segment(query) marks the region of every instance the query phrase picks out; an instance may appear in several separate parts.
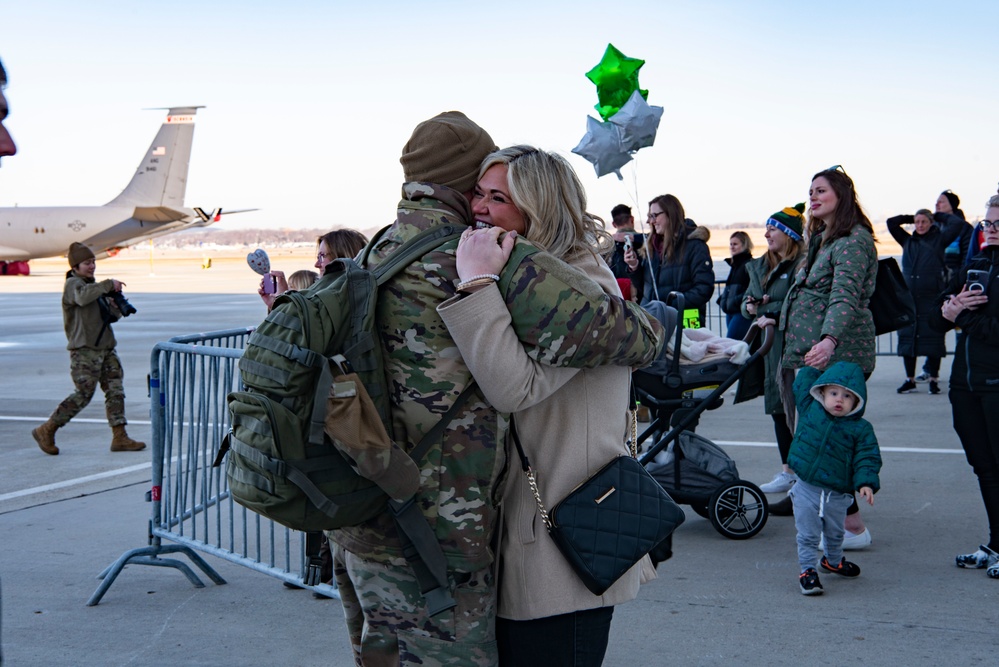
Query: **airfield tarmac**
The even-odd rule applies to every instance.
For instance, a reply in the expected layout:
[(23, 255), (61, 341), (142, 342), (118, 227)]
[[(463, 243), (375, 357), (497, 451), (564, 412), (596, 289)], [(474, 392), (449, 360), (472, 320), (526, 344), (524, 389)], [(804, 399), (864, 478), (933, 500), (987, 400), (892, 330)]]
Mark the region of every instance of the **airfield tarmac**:
[[(56, 435), (62, 454), (55, 458), (40, 453), (29, 433), (71, 389), (59, 304), (65, 261), (32, 262), (33, 276), (0, 279), (0, 311), (7, 315), (0, 333), (0, 536), (3, 665), (349, 665), (351, 661), (339, 604), (287, 589), (264, 575), (206, 556), (229, 584), (196, 589), (172, 569), (129, 566), (97, 607), (84, 606), (98, 584), (96, 575), (126, 550), (146, 545), (150, 452), (111, 453), (100, 391), (86, 411)], [(875, 426), (883, 452), (882, 488), (873, 507), (862, 510), (874, 537), (872, 548), (849, 555), (864, 571), (856, 581), (822, 576), (826, 595), (811, 599), (798, 593), (793, 518), (772, 517), (759, 536), (743, 541), (726, 540), (693, 511), (674, 537), (675, 558), (659, 566), (659, 579), (644, 586), (637, 600), (617, 608), (605, 665), (993, 665), (999, 642), (999, 581), (953, 566), (954, 554), (974, 549), (986, 536), (986, 520), (976, 481), (952, 430), (947, 395), (895, 394), (901, 375), (901, 360), (882, 356), (870, 381), (868, 418)], [(98, 262), (97, 278), (113, 276), (127, 282), (126, 293), (139, 312), (114, 326), (126, 376), (126, 406), (132, 436), (150, 442), (146, 380), (152, 346), (175, 335), (256, 325), (265, 313), (255, 292), (257, 280), (240, 255), (213, 257), (212, 269), (202, 270), (200, 255), (154, 258), (152, 275), (142, 251)], [(769, 481), (780, 463), (760, 400), (738, 405), (727, 404), (703, 416), (698, 431), (723, 446), (737, 464), (742, 477), (760, 483)], [(285, 259), (272, 252), (275, 267), (291, 271), (311, 265), (311, 250)]]

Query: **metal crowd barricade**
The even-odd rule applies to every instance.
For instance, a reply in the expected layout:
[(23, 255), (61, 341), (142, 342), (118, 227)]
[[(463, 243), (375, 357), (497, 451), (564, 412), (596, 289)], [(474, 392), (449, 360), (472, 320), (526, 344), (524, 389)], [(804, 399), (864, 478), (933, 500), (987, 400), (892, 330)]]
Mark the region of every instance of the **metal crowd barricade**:
[(220, 443), (229, 426), (226, 395), (241, 388), (237, 364), (251, 329), (236, 329), (176, 337), (153, 347), (149, 383), (152, 429), (152, 486), (146, 497), (152, 508), (148, 534), (148, 546), (127, 551), (98, 576), (103, 581), (88, 601), (88, 607), (98, 604), (125, 565), (134, 564), (177, 568), (198, 588), (205, 586), (185, 561), (161, 557), (167, 554), (184, 554), (216, 584), (227, 583), (197, 552), (206, 553), (331, 597), (340, 597), (333, 586), (325, 584), (308, 586), (303, 583), (308, 565), (304, 533), (288, 529), (236, 504), (230, 497), (223, 467), (212, 467)]

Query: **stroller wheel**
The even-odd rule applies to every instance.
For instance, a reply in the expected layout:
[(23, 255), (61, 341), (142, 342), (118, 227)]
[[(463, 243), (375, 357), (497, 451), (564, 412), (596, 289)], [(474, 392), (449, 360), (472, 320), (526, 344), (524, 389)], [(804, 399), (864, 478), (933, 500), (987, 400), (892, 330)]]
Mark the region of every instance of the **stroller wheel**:
[(769, 511), (766, 497), (755, 484), (741, 479), (722, 486), (713, 495), (707, 506), (710, 521), (716, 530), (728, 539), (748, 539), (757, 534), (766, 524)]

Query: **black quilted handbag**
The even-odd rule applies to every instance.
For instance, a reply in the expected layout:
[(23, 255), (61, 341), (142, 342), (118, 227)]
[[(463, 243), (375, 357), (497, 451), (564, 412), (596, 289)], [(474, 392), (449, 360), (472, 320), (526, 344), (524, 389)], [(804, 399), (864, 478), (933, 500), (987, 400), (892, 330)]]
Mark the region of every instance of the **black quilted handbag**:
[[(548, 532), (583, 583), (594, 595), (601, 595), (618, 579), (659, 543), (666, 539), (685, 519), (683, 511), (634, 457), (625, 455), (617, 457), (579, 485), (555, 507), (550, 516), (543, 505), (534, 474), (514, 427), (513, 436), (522, 464)], [(634, 443), (636, 428), (632, 412), (632, 443)]]

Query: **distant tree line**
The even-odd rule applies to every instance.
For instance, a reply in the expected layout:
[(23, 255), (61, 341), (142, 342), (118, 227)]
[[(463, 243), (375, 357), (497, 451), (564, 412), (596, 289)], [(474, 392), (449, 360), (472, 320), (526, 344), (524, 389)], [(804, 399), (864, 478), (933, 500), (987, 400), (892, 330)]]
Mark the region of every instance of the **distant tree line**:
[[(314, 244), (317, 238), (330, 229), (227, 229), (214, 226), (205, 228), (195, 228), (157, 238), (154, 242), (156, 246), (166, 248), (190, 248), (208, 244), (222, 246), (248, 246), (273, 247), (281, 245), (307, 245)], [(376, 230), (359, 230), (369, 238)]]

